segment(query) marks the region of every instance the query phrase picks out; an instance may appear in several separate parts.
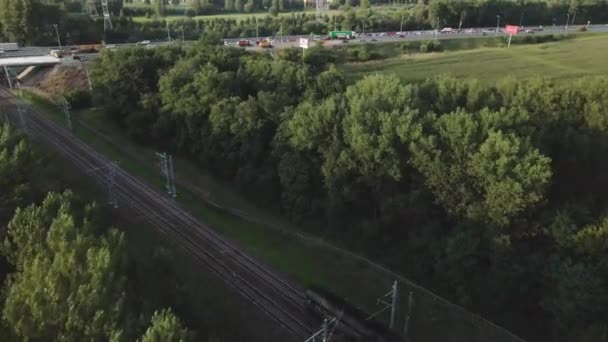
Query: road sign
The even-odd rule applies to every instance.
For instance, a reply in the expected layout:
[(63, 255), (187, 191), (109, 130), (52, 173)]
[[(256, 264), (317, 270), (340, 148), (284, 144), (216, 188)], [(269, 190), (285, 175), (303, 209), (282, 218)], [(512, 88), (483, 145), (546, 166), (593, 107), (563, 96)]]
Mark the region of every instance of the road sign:
[(505, 30), (504, 30), (507, 34), (514, 35), (518, 34), (519, 32), (519, 26), (513, 25), (506, 25)]
[(305, 49), (309, 48), (310, 40), (307, 38), (300, 38), (299, 42), (299, 46), (304, 49)]

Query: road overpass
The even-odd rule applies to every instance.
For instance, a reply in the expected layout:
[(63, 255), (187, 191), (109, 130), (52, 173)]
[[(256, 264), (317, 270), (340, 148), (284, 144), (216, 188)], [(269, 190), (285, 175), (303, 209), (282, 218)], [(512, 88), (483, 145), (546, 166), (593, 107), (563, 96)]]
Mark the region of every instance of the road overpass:
[(61, 59), (48, 55), (46, 56), (38, 56), (18, 57), (0, 58), (0, 67), (25, 67), (32, 66), (55, 65), (61, 63)]

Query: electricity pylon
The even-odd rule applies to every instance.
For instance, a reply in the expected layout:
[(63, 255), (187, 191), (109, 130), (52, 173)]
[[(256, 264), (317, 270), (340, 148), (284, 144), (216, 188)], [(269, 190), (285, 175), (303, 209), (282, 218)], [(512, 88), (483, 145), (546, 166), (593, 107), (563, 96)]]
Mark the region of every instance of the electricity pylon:
[(104, 31), (112, 30), (113, 28), (109, 9), (108, 4), (108, 0), (101, 0), (103, 14), (104, 20)]

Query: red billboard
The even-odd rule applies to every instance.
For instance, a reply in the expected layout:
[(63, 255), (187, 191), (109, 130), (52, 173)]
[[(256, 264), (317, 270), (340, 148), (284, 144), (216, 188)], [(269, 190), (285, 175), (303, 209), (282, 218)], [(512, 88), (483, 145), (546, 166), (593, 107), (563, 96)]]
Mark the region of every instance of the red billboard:
[(506, 34), (514, 35), (518, 34), (519, 30), (519, 26), (513, 25), (506, 25), (504, 32), (508, 33)]

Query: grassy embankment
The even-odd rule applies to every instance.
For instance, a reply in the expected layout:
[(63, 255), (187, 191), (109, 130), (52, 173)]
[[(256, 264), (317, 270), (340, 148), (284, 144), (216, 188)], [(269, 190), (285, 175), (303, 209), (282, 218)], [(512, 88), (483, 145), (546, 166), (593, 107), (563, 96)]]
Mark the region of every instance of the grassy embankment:
[[(442, 41), (442, 46), (448, 51), (424, 54), (420, 53), (403, 54), (397, 57), (376, 61), (361, 63), (349, 63), (339, 66), (350, 81), (355, 81), (371, 73), (393, 74), (405, 82), (419, 82), (436, 75), (448, 74), (465, 79), (477, 79), (486, 84), (490, 84), (503, 77), (510, 76), (520, 79), (527, 79), (540, 76), (562, 81), (589, 75), (608, 74), (608, 63), (606, 63), (606, 46), (608, 46), (608, 34), (583, 34), (571, 39), (534, 45), (512, 45), (510, 49), (502, 47), (487, 47), (458, 51), (449, 51), (461, 47), (474, 47), (470, 39), (461, 39), (450, 41)], [(487, 44), (494, 44), (496, 40), (488, 39)]]

